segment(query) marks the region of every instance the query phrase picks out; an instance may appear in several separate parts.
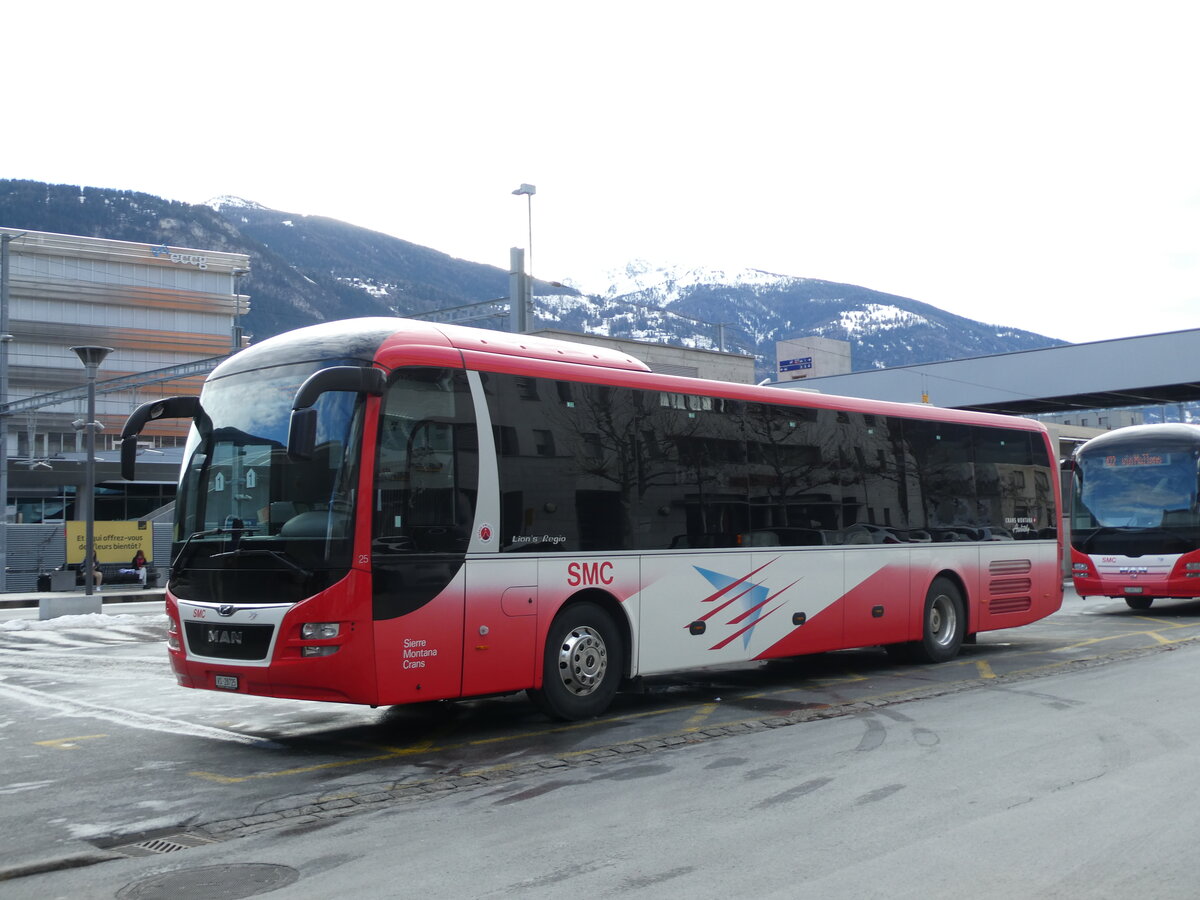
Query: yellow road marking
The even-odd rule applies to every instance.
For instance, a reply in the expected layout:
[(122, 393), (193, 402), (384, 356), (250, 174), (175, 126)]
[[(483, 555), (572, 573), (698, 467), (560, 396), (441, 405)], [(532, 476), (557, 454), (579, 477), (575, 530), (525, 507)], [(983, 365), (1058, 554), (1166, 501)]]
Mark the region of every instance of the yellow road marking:
[(1187, 627), (1187, 625), (1174, 622), (1170, 620), (1147, 616), (1136, 616), (1134, 618), (1166, 626), (1172, 628)]
[(708, 703), (700, 706), (696, 713), (687, 719), (681, 730), (685, 732), (693, 732), (699, 729), (702, 724), (719, 708), (719, 704), (715, 703)]
[(432, 749), (437, 737), (444, 736), (444, 731), (442, 735), (436, 735), (424, 741), (415, 743), (406, 747), (395, 747), (367, 742), (344, 742), (350, 746), (356, 746), (370, 750), (381, 751), (387, 754), (401, 756)]
[[(1083, 648), (1116, 640), (1140, 636), (1150, 637), (1162, 643), (1180, 643), (1193, 641), (1198, 639), (1194, 636), (1165, 640), (1157, 631), (1149, 630), (1141, 630), (1087, 639), (1071, 644), (1055, 648), (1048, 652), (1058, 652)], [(1170, 630), (1176, 630), (1197, 626), (1193, 625), (1181, 624), (1169, 626)]]
[(985, 660), (978, 660), (976, 664), (980, 677), (986, 679), (993, 679), (997, 677), (989, 663)]
[(59, 749), (77, 749), (77, 742), (96, 739), (107, 738), (108, 734), (96, 734), (83, 736), (35, 742), (35, 745), (40, 746), (53, 747)]

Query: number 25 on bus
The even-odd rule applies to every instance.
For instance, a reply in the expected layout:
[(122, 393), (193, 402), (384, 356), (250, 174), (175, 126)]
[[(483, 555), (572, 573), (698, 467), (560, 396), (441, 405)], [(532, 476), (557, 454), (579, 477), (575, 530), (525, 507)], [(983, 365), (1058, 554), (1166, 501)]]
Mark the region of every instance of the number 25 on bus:
[(622, 684), (647, 674), (877, 645), (904, 659), (946, 661), (979, 632), (1030, 623), (1058, 609), (1062, 598), (1057, 472), (1046, 430), (1026, 420), (662, 375), (618, 351), (513, 334), (380, 317), (329, 323), (270, 338), (227, 359), (208, 377), (199, 397), (175, 397), (144, 403), (128, 419), (123, 434), (123, 473), (133, 478), (138, 433), (165, 418), (190, 421), (176, 505), (173, 552), (166, 597), (170, 657), (179, 685), (260, 695), (384, 705), (525, 691), (550, 715), (570, 720), (602, 713)]

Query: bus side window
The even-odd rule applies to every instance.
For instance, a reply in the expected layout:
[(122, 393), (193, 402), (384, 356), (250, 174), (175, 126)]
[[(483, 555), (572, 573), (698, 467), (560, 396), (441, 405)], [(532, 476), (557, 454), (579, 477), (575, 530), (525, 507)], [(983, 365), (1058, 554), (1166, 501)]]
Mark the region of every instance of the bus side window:
[(465, 382), (455, 372), (432, 369), (400, 369), (385, 395), (379, 428), (376, 478), (374, 539), (380, 552), (462, 552), (468, 543), (474, 510), (478, 449)]

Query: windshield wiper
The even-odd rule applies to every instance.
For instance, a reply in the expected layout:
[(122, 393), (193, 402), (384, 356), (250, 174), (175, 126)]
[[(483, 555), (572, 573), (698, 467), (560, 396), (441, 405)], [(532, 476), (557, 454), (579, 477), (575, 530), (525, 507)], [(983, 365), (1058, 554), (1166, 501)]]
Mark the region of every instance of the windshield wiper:
[(1092, 542), (1096, 538), (1102, 535), (1109, 536), (1107, 535), (1128, 533), (1131, 529), (1119, 526), (1101, 526), (1095, 530), (1081, 541), (1078, 549), (1082, 552), (1088, 552)]
[[(1184, 534), (1182, 529), (1175, 529), (1159, 525), (1142, 527), (1124, 526), (1101, 526), (1081, 540), (1077, 546), (1080, 551), (1086, 553), (1090, 552), (1094, 540), (1101, 537), (1129, 536), (1134, 542), (1117, 543), (1104, 552), (1119, 552), (1125, 555), (1138, 556), (1151, 552), (1160, 553), (1177, 553), (1188, 552), (1196, 548), (1196, 543)], [(1157, 543), (1150, 538), (1158, 538)]]
[(208, 558), (213, 559), (238, 558), (249, 556), (267, 556), (285, 565), (304, 578), (312, 577), (312, 572), (304, 568), (294, 561), (285, 553), (267, 548), (252, 548), (248, 549), (239, 546), (232, 550), (213, 554)]
[(220, 528), (216, 528), (192, 533), (185, 540), (179, 551), (171, 562), (168, 575), (169, 579), (174, 579), (177, 573), (177, 568), (180, 564), (189, 546), (194, 539), (212, 536), (224, 533), (224, 529)]
[(169, 570), (169, 577), (174, 578), (177, 573), (177, 569), (181, 564), (187, 550), (191, 543), (195, 539), (227, 534), (231, 535), (235, 542), (247, 533), (254, 531), (254, 527), (237, 526), (239, 527), (221, 527), (195, 532), (189, 535), (172, 561)]

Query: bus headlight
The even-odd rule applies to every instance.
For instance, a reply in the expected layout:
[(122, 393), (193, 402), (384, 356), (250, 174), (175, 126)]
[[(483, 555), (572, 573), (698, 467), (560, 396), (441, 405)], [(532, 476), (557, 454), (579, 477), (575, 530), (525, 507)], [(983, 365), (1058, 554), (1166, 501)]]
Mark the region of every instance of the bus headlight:
[(327, 622), (325, 623), (303, 623), (301, 629), (301, 638), (308, 640), (321, 640), (334, 638), (338, 637), (340, 630), (340, 624), (335, 622)]

